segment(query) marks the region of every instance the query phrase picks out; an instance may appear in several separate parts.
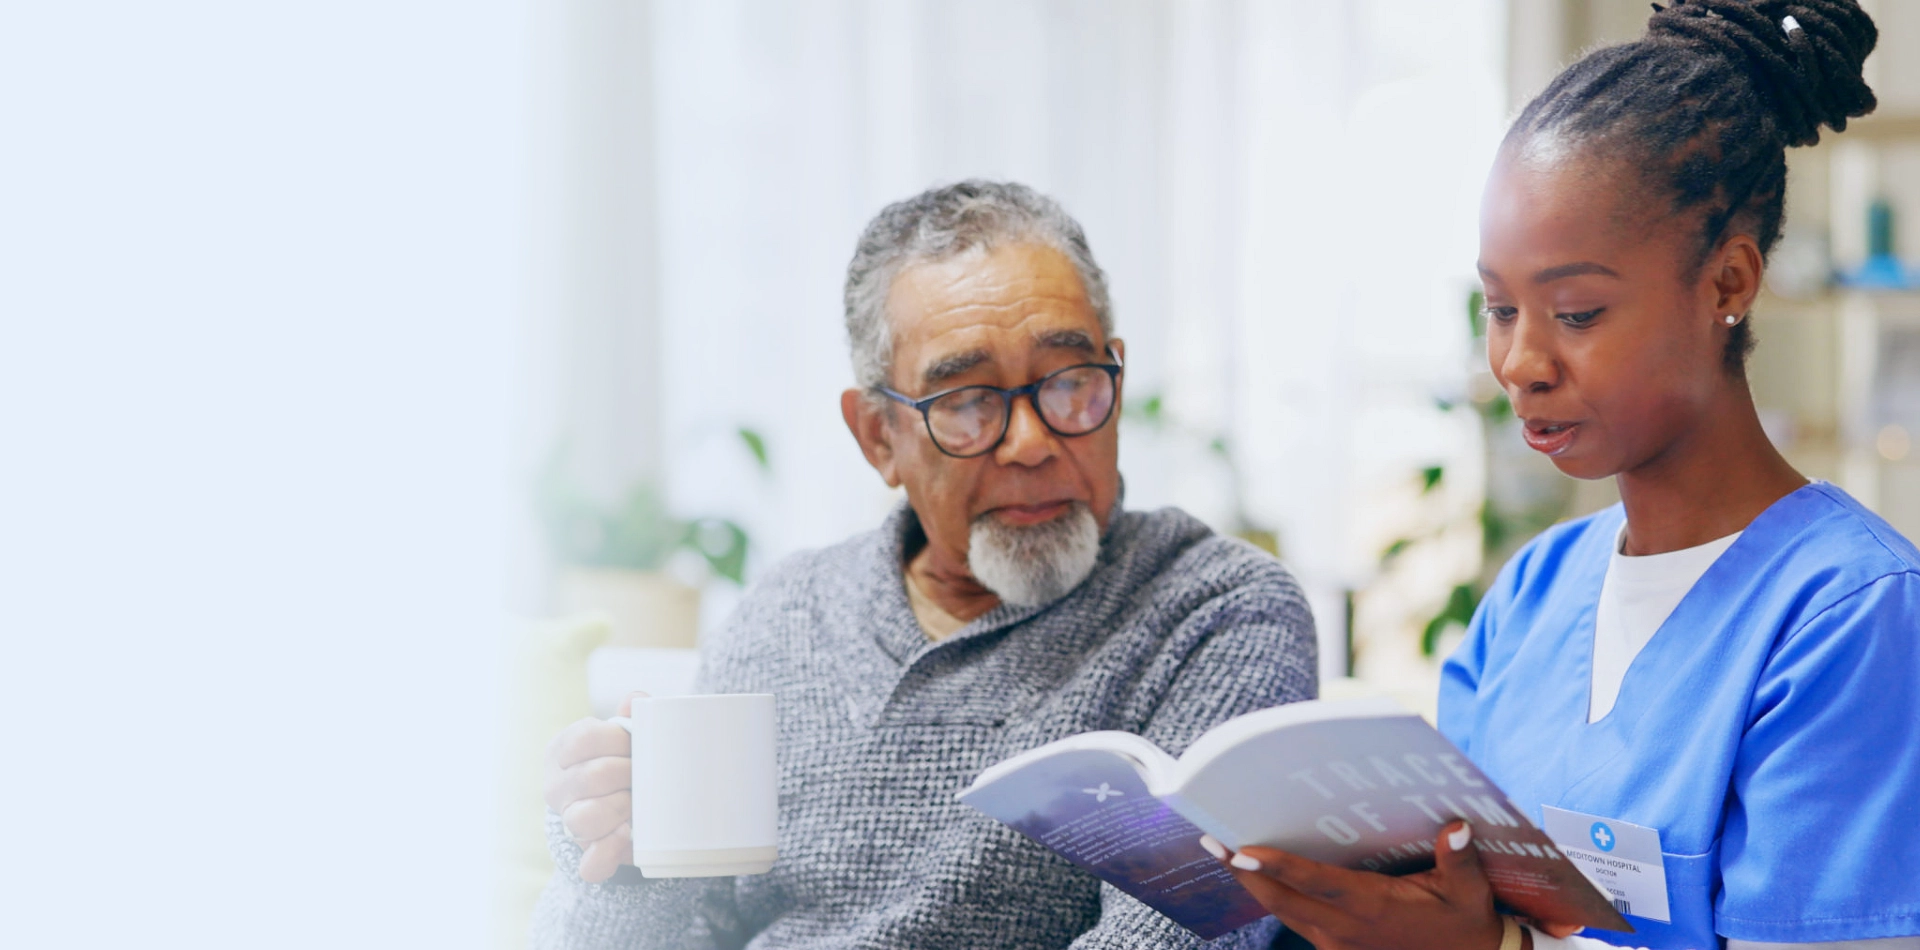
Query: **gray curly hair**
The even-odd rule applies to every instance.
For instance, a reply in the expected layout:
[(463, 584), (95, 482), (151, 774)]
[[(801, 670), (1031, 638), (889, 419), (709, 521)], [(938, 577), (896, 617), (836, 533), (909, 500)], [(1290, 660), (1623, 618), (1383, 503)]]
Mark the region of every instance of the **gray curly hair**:
[(909, 264), (945, 261), (977, 247), (988, 250), (1006, 244), (1038, 243), (1064, 254), (1075, 268), (1104, 335), (1114, 333), (1106, 276), (1094, 260), (1082, 227), (1052, 199), (1023, 184), (972, 179), (932, 189), (886, 207), (867, 225), (848, 268), (844, 294), (845, 320), (856, 382), (865, 389), (887, 384), (892, 362), (892, 333), (885, 306), (894, 277)]

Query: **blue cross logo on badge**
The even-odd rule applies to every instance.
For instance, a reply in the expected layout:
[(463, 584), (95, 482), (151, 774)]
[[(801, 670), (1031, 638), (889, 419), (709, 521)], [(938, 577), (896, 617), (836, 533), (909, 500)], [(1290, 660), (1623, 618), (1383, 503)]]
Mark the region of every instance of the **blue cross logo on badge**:
[(1609, 827), (1603, 822), (1594, 822), (1590, 829), (1590, 837), (1594, 844), (1603, 852), (1611, 852), (1617, 843), (1617, 838)]

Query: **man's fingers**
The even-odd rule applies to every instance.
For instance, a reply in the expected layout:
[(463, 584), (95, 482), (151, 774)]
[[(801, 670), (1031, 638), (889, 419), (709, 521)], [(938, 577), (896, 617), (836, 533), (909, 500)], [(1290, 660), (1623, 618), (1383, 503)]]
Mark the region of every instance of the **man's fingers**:
[(630, 793), (619, 792), (607, 796), (576, 801), (561, 813), (562, 824), (575, 841), (591, 843), (614, 832), (630, 821), (632, 807)]
[(631, 740), (627, 732), (618, 726), (599, 719), (584, 718), (566, 727), (550, 742), (547, 752), (547, 760), (550, 767), (564, 769), (590, 759), (612, 756), (624, 757), (630, 755)]
[(551, 777), (545, 795), (546, 805), (555, 812), (562, 814), (577, 801), (602, 797), (630, 789), (632, 772), (631, 758), (607, 756), (589, 760), (565, 769)]
[(602, 796), (629, 787), (631, 782), (630, 737), (621, 727), (600, 720), (582, 719), (562, 730), (549, 745), (545, 775), (544, 801), (554, 812), (561, 813), (576, 800)]
[(588, 844), (585, 848), (578, 872), (581, 879), (590, 883), (597, 883), (611, 878), (621, 865), (632, 861), (630, 827), (623, 825), (614, 832)]
[(650, 694), (644, 691), (634, 691), (624, 698), (618, 708), (617, 715), (621, 717), (630, 717), (632, 704), (635, 699), (639, 699), (650, 698)]
[(567, 801), (601, 797), (630, 789), (632, 784), (632, 760), (624, 756), (607, 756), (580, 763), (564, 771), (560, 785), (568, 797)]

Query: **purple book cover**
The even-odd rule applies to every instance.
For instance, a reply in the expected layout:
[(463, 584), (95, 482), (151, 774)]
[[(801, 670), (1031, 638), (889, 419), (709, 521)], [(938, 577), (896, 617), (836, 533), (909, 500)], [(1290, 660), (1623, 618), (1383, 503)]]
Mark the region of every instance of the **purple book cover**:
[(961, 800), (1021, 832), (1158, 911), (1204, 939), (1213, 939), (1268, 915), (1197, 842), (1202, 832), (1151, 794), (1136, 769), (1117, 753), (1090, 749), (1067, 753), (1034, 763), (991, 784), (963, 793)]

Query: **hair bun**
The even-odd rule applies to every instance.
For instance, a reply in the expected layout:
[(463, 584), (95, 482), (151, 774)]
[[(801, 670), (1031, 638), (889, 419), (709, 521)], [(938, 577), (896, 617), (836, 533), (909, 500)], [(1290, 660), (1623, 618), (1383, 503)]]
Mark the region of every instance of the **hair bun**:
[(1816, 144), (1822, 124), (1842, 132), (1849, 118), (1868, 114), (1877, 102), (1862, 76), (1862, 64), (1877, 42), (1877, 28), (1855, 0), (1676, 0), (1663, 10), (1657, 2), (1648, 29), (1649, 39), (1675, 42), (1712, 51), (1746, 64), (1758, 91), (1772, 103), (1785, 143), (1794, 146)]

